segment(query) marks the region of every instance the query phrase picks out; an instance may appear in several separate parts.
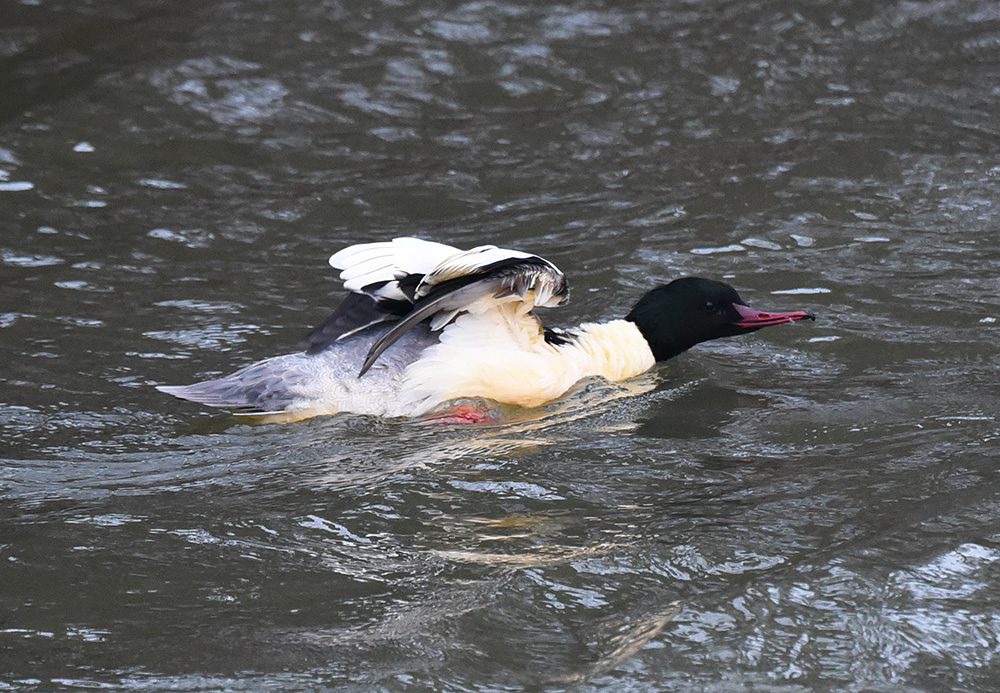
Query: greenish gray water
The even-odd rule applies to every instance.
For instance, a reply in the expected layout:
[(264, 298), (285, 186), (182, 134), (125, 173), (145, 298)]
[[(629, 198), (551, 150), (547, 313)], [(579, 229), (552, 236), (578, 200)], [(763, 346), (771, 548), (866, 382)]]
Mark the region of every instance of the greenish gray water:
[[(213, 690), (984, 691), (1000, 686), (1000, 565), (997, 380), (1000, 9), (995, 2), (807, 2), (464, 3), (0, 2), (0, 690)], [(572, 303), (544, 317), (560, 324), (620, 316), (648, 286), (686, 273), (724, 278), (762, 308), (815, 310), (821, 319), (703, 346), (622, 387), (587, 382), (563, 402), (497, 427), (439, 428), (346, 415), (257, 428), (159, 394), (152, 385), (190, 382), (290, 349), (339, 299), (327, 256), (346, 244), (412, 234), (465, 247), (489, 242), (543, 254), (571, 277)]]

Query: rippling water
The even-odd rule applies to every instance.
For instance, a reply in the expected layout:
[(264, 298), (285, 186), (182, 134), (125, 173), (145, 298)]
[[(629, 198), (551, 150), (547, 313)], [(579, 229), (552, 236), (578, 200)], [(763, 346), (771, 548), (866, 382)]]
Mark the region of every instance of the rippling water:
[[(69, 2), (0, 0), (0, 439), (0, 688), (24, 690), (355, 690), (848, 691), (993, 690), (1000, 682), (1000, 496), (997, 374), (1000, 7), (993, 1), (810, 2), (460, 3)], [(686, 273), (725, 278), (763, 308), (815, 310), (821, 320), (702, 346), (628, 384), (583, 383), (568, 399), (499, 426), (437, 427), (345, 415), (257, 428), (161, 395), (153, 384), (187, 383), (288, 349), (338, 301), (338, 286), (324, 259), (342, 245), (407, 233), (466, 246), (492, 242), (543, 254), (569, 274), (574, 300), (548, 317), (567, 323), (620, 316), (648, 286)]]

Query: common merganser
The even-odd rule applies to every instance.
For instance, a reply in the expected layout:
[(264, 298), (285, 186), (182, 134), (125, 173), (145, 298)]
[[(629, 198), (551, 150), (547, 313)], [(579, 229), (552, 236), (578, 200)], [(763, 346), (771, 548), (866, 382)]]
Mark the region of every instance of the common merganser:
[[(749, 333), (767, 326), (816, 317), (805, 311), (774, 313), (751, 309), (728, 283), (686, 276), (655, 288), (642, 297), (625, 318), (602, 323), (586, 323), (568, 330), (543, 328), (533, 309), (561, 305), (569, 296), (564, 274), (552, 263), (536, 255), (486, 245), (463, 251), (449, 245), (413, 238), (397, 238), (391, 241), (351, 245), (329, 258), (350, 293), (331, 316), (303, 340), (300, 352), (268, 358), (224, 377), (185, 386), (159, 386), (159, 390), (203, 405), (233, 409), (234, 413), (266, 422), (291, 422), (319, 415), (348, 412), (389, 417), (417, 417), (449, 410), (458, 400), (485, 400), (531, 408), (556, 400), (582, 379), (598, 375), (612, 382), (631, 378), (703, 341)], [(457, 420), (481, 420), (477, 413), (465, 407)]]

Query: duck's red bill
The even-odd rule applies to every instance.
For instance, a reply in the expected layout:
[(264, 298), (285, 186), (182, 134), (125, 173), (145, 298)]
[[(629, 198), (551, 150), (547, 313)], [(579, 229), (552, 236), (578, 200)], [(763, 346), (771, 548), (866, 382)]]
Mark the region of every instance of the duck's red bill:
[(754, 328), (774, 325), (806, 319), (815, 320), (815, 315), (809, 312), (801, 311), (779, 313), (759, 311), (748, 306), (737, 304), (732, 304), (740, 315), (740, 319), (733, 324), (739, 327)]

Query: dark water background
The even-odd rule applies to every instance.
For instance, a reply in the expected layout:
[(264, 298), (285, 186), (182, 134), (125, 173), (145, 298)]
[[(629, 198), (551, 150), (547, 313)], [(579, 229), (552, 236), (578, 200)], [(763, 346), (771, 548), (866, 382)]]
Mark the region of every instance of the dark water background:
[[(411, 2), (0, 1), (0, 690), (695, 691), (992, 691), (1000, 685), (1000, 501), (997, 340), (1000, 208), (1000, 5), (994, 1)], [(159, 394), (153, 384), (184, 383), (287, 350), (339, 300), (327, 255), (349, 243), (413, 234), (466, 247), (489, 242), (543, 254), (570, 275), (573, 301), (547, 317), (562, 324), (621, 315), (652, 284), (687, 273), (726, 278), (762, 308), (815, 310), (821, 319), (701, 347), (624, 386), (588, 383), (563, 402), (502, 427), (434, 428), (346, 415), (257, 428)]]

